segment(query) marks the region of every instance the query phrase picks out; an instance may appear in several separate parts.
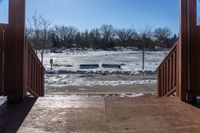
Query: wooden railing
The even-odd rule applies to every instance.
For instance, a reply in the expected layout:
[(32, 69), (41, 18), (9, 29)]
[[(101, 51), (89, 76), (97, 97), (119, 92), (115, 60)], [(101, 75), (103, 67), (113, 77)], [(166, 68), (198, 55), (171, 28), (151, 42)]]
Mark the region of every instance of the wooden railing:
[(36, 96), (44, 96), (44, 70), (45, 70), (43, 66), (35, 53), (31, 47), (27, 40), (26, 41), (25, 46), (27, 50), (26, 56), (27, 68), (27, 91), (33, 95)]
[[(35, 96), (44, 96), (44, 68), (37, 56), (29, 44), (27, 40), (26, 39), (24, 44), (25, 50), (25, 56), (24, 60), (25, 66), (26, 71), (24, 75), (25, 77), (22, 79), (26, 80), (26, 88), (28, 92)], [(8, 32), (8, 25), (6, 24), (0, 24), (0, 95), (2, 95), (7, 96), (8, 94), (6, 93), (10, 91), (10, 88), (4, 85), (6, 81), (4, 79), (6, 75), (5, 76), (4, 69), (4, 60), (8, 60), (4, 58), (9, 58), (6, 56), (4, 56), (4, 52), (8, 50), (6, 49), (5, 48), (7, 42), (8, 44), (8, 40), (6, 39), (9, 39), (7, 34)]]
[[(27, 40), (26, 39), (24, 44), (25, 50), (25, 56), (24, 60), (25, 66), (26, 71), (24, 75), (25, 77), (22, 79), (26, 80), (26, 88), (28, 92), (35, 96), (44, 96), (44, 68), (37, 56), (29, 44)], [(4, 69), (4, 60), (6, 60), (7, 56), (4, 56), (4, 52), (8, 50), (4, 47), (8, 44), (5, 44), (9, 41), (6, 39), (9, 39), (7, 35), (8, 27), (8, 25), (4, 24), (0, 24), (0, 95), (2, 95), (7, 96), (7, 92), (11, 91), (10, 90), (10, 88), (4, 85), (6, 81), (4, 79), (6, 75), (5, 76)]]
[(177, 56), (178, 56), (177, 52), (179, 40), (178, 40), (174, 46), (171, 50), (170, 52), (164, 60), (160, 65), (157, 70), (158, 84), (158, 96), (161, 97), (165, 96), (169, 96), (175, 92), (176, 92), (178, 88), (177, 87)]

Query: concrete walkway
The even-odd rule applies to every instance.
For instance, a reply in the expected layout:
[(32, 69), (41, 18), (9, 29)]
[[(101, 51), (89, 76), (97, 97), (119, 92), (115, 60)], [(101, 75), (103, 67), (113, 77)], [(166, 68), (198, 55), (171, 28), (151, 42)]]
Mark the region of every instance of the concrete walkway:
[(106, 98), (100, 97), (72, 96), (51, 96), (37, 99), (28, 97), (24, 102), (17, 105), (7, 105), (6, 102), (2, 103), (0, 107), (0, 131), (10, 133), (18, 131), (20, 133), (44, 133), (42, 132), (49, 133), (53, 132), (64, 133), (200, 133), (200, 109), (188, 104), (181, 102), (176, 98), (166, 98), (146, 97), (128, 98), (110, 97)]

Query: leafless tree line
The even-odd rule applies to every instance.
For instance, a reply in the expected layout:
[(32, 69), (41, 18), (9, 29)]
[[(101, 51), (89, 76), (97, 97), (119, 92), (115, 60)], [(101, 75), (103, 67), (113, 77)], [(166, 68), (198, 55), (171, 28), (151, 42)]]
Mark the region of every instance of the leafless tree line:
[(46, 18), (40, 15), (35, 14), (31, 18), (27, 20), (28, 25), (26, 29), (26, 35), (29, 41), (33, 48), (41, 54), (41, 62), (43, 63), (44, 50), (54, 48), (58, 49), (65, 48), (82, 48), (103, 49), (105, 50), (114, 49), (117, 47), (129, 47), (143, 51), (142, 52), (142, 70), (144, 70), (145, 52), (147, 50), (155, 50), (159, 48), (161, 49), (166, 48), (171, 48), (177, 39), (178, 38), (176, 34), (173, 35), (171, 30), (166, 27), (153, 30), (151, 26), (146, 26), (137, 31), (133, 27), (125, 29), (117, 29), (110, 25), (103, 25), (99, 28), (95, 28), (91, 30), (87, 30), (80, 32), (76, 27), (70, 26), (62, 26), (56, 25), (52, 27), (52, 22)]
[(52, 25), (51, 21), (42, 16), (36, 14), (31, 17), (32, 18), (27, 20), (29, 26), (26, 29), (26, 35), (33, 47), (33, 48), (42, 52), (46, 49), (55, 48), (81, 48), (104, 49), (113, 49), (116, 47), (131, 47), (140, 50), (154, 50), (158, 48), (171, 48), (177, 39), (177, 35), (172, 33), (170, 29), (166, 27), (162, 28), (158, 28), (154, 30), (151, 26), (146, 26), (137, 31), (133, 27), (124, 29), (117, 29), (110, 25), (103, 25), (99, 28), (95, 28), (91, 30), (79, 31), (76, 27), (70, 26), (61, 26), (57, 25), (53, 26)]

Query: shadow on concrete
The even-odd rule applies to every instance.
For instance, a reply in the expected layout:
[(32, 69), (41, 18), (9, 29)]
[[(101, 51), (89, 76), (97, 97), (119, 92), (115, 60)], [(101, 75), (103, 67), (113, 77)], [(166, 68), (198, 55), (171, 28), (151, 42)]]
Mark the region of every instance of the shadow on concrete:
[(31, 97), (26, 97), (22, 102), (15, 104), (8, 104), (5, 98), (0, 99), (0, 133), (16, 133), (27, 116), (37, 100), (37, 98)]
[(195, 103), (196, 104), (192, 103), (194, 104), (188, 103), (189, 104), (196, 108), (200, 109), (200, 104), (197, 104)]

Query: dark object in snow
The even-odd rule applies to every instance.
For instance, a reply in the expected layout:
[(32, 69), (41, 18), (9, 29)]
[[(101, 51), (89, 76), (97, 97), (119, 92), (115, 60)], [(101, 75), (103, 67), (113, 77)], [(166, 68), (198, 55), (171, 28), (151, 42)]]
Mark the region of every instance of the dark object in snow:
[(53, 49), (49, 52), (52, 53), (62, 53), (62, 50), (60, 49)]
[(50, 59), (51, 71), (53, 68), (53, 59)]
[(73, 65), (69, 65), (57, 64), (53, 64), (54, 67), (73, 67)]
[(102, 64), (102, 67), (107, 68), (114, 68), (121, 69), (121, 65), (117, 64)]
[(99, 68), (99, 65), (97, 64), (81, 64), (80, 67), (80, 69), (92, 69)]
[(143, 75), (141, 74), (148, 75), (152, 75), (157, 73), (155, 71), (147, 70), (141, 71), (143, 70), (139, 70), (139, 72), (138, 70), (136, 74), (139, 75)]
[(156, 73), (150, 70), (145, 70), (144, 73), (148, 75), (151, 75)]
[(56, 74), (56, 72), (54, 71), (49, 70), (51, 71), (45, 71), (45, 74)]
[(53, 64), (54, 67), (61, 67), (62, 65), (57, 64)]
[(73, 65), (62, 65), (65, 67), (73, 67)]
[(53, 64), (54, 67), (73, 67), (73, 65), (67, 65), (57, 64)]

